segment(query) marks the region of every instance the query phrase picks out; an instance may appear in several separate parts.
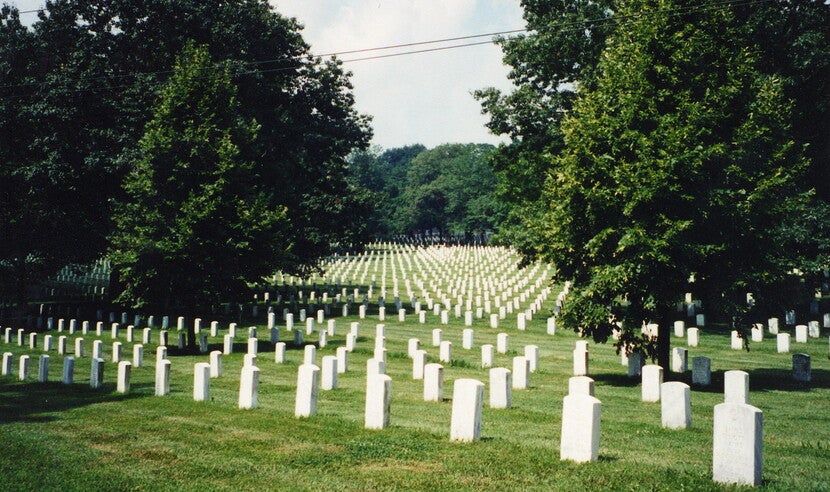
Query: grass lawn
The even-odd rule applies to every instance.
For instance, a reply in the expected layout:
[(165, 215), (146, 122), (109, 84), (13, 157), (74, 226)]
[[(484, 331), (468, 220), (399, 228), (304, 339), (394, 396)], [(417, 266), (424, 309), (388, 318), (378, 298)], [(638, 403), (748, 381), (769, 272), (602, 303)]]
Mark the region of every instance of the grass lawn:
[[(391, 428), (365, 431), (363, 424), (366, 364), (374, 346), (377, 305), (370, 305), (368, 318), (337, 318), (337, 333), (317, 354), (317, 361), (344, 345), (350, 322), (360, 321), (360, 338), (336, 390), (319, 392), (318, 414), (301, 420), (294, 417), (297, 372), (304, 350), (289, 345), (286, 364), (275, 364), (265, 328), (260, 329), (260, 366), (259, 409), (239, 410), (237, 404), (246, 330), (239, 329), (234, 354), (223, 357), (223, 378), (210, 380), (211, 402), (192, 401), (193, 364), (208, 361), (208, 356), (177, 355), (172, 348), (171, 395), (154, 397), (155, 328), (151, 344), (145, 347), (144, 367), (133, 367), (130, 394), (115, 393), (116, 365), (110, 361), (111, 335), (104, 331), (105, 387), (95, 391), (88, 387), (93, 334), (85, 336), (87, 357), (76, 359), (75, 385), (61, 385), (62, 357), (52, 350), (48, 383), (37, 383), (37, 358), (43, 351), (0, 342), (0, 351), (14, 353), (13, 375), (0, 377), (0, 490), (435, 490), (723, 490), (711, 481), (713, 406), (723, 401), (723, 371), (740, 368), (750, 374), (750, 403), (764, 411), (764, 488), (772, 490), (830, 490), (830, 367), (827, 332), (805, 344), (792, 343), (790, 354), (777, 354), (773, 336), (752, 345), (750, 352), (731, 350), (728, 332), (702, 328), (700, 347), (690, 349), (689, 357), (704, 355), (712, 358), (712, 386), (692, 389), (692, 429), (680, 431), (661, 429), (660, 403), (641, 403), (639, 381), (629, 379), (611, 345), (590, 345), (590, 374), (596, 380), (595, 396), (602, 401), (600, 461), (582, 465), (558, 460), (562, 401), (567, 391), (576, 334), (561, 330), (552, 336), (546, 333), (545, 316), (536, 316), (523, 332), (516, 329), (516, 314), (509, 315), (498, 329), (489, 328), (489, 319), (475, 319), (475, 348), (462, 350), (463, 317), (444, 325), (430, 312), (422, 325), (409, 308), (406, 322), (386, 317), (387, 372), (393, 379)], [(512, 368), (512, 360), (528, 343), (540, 346), (539, 369), (530, 376), (530, 390), (513, 390), (512, 408), (499, 410), (484, 408), (481, 440), (473, 443), (449, 442), (453, 380), (472, 377), (488, 384), (488, 371), (480, 368), (481, 344), (496, 344), (496, 334), (503, 331), (510, 334), (509, 352), (495, 355), (495, 366)], [(431, 362), (438, 362), (438, 348), (431, 345), (432, 328), (443, 328), (444, 339), (453, 341), (453, 363), (444, 364), (444, 402), (424, 402), (422, 381), (412, 380), (412, 361), (406, 356), (408, 338), (419, 338)], [(812, 356), (812, 383), (795, 383), (791, 377), (791, 356), (798, 351)], [(17, 381), (17, 361), (21, 354), (31, 354), (30, 380)], [(228, 323), (223, 323), (220, 337), (210, 338), (210, 350), (221, 350)], [(691, 381), (691, 374), (666, 373), (666, 380)], [(127, 355), (133, 352), (122, 328), (119, 338)], [(545, 302), (543, 313), (552, 307), (556, 291)], [(685, 346), (684, 339), (672, 338), (673, 346)], [(317, 342), (317, 334), (306, 336), (306, 343)], [(73, 334), (67, 344), (70, 355), (74, 349)], [(280, 336), (287, 342), (291, 336), (283, 329)]]

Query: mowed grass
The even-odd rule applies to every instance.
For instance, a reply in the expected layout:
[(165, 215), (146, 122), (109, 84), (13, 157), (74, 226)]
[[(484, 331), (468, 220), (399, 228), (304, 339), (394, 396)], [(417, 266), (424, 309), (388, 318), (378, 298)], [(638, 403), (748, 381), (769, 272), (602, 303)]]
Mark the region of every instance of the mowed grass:
[[(261, 372), (258, 409), (240, 410), (237, 405), (245, 330), (240, 328), (234, 354), (223, 357), (223, 378), (210, 380), (211, 402), (192, 401), (193, 364), (208, 361), (208, 356), (177, 355), (172, 349), (171, 395), (153, 396), (156, 331), (145, 351), (144, 367), (133, 367), (130, 394), (115, 393), (116, 365), (110, 361), (111, 336), (105, 331), (105, 387), (96, 391), (89, 388), (89, 357), (76, 359), (75, 385), (61, 385), (62, 357), (52, 350), (48, 383), (36, 383), (38, 350), (0, 343), (0, 350), (14, 353), (13, 376), (0, 377), (0, 473), (2, 490), (632, 490), (718, 490), (729, 488), (711, 482), (713, 406), (723, 401), (723, 370), (740, 369), (750, 373), (750, 403), (764, 411), (764, 488), (772, 490), (827, 490), (830, 480), (830, 370), (827, 332), (806, 344), (792, 344), (792, 351), (812, 355), (812, 383), (795, 383), (791, 376), (791, 354), (777, 354), (773, 337), (751, 345), (751, 351), (732, 351), (728, 333), (708, 328), (701, 332), (701, 347), (690, 349), (689, 358), (702, 354), (712, 359), (713, 380), (710, 388), (692, 388), (692, 430), (673, 431), (660, 428), (660, 403), (641, 403), (639, 380), (630, 380), (611, 345), (590, 345), (590, 372), (596, 383), (595, 394), (602, 402), (600, 458), (596, 463), (578, 464), (558, 460), (562, 402), (572, 370), (572, 351), (578, 335), (560, 329), (555, 336), (547, 335), (544, 314), (528, 322), (527, 331), (517, 331), (514, 313), (493, 330), (486, 319), (475, 320), (475, 348), (461, 349), (462, 320), (451, 315), (448, 326), (430, 312), (425, 325), (409, 310), (406, 322), (386, 317), (387, 372), (392, 378), (391, 428), (370, 431), (363, 428), (366, 362), (373, 352), (378, 307), (371, 305), (367, 319), (337, 318), (336, 334), (317, 354), (317, 362), (343, 344), (351, 321), (361, 322), (357, 349), (349, 355), (349, 371), (338, 378), (338, 389), (319, 392), (318, 415), (300, 419), (294, 417), (297, 369), (303, 358), (303, 348), (289, 346), (286, 364), (276, 364), (263, 324), (259, 331)], [(470, 377), (489, 383), (488, 369), (480, 369), (481, 344), (495, 344), (498, 332), (510, 333), (509, 352), (495, 355), (495, 366), (512, 368), (512, 359), (531, 343), (540, 346), (539, 370), (531, 375), (529, 389), (512, 391), (512, 409), (489, 409), (485, 403), (481, 440), (470, 444), (449, 441), (453, 380)], [(412, 361), (406, 356), (408, 338), (419, 338), (431, 362), (438, 362), (438, 348), (431, 345), (433, 328), (442, 328), (445, 339), (453, 342), (453, 362), (444, 364), (444, 402), (423, 402), (423, 383), (412, 379)], [(32, 355), (29, 381), (17, 381), (17, 360), (24, 353)], [(666, 380), (691, 381), (691, 374), (666, 373)], [(133, 348), (122, 331), (120, 339), (130, 360)], [(210, 351), (221, 349), (221, 335), (210, 339)], [(88, 356), (95, 335), (85, 337)], [(316, 343), (317, 334), (305, 337), (305, 343)], [(685, 340), (673, 337), (674, 346), (685, 346)], [(555, 291), (544, 307), (548, 310), (555, 298)], [(289, 341), (291, 335), (282, 329), (282, 340)], [(73, 335), (67, 344), (71, 356)]]

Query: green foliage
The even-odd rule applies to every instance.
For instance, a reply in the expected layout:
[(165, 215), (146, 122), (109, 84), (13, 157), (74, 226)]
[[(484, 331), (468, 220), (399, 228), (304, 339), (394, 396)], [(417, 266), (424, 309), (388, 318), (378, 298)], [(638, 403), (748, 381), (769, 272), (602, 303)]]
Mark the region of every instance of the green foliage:
[[(784, 96), (781, 81), (759, 73), (755, 55), (741, 43), (735, 19), (726, 8), (682, 18), (659, 16), (645, 18), (610, 37), (598, 66), (601, 72), (593, 89), (584, 92), (563, 124), (566, 150), (553, 160), (545, 194), (548, 220), (537, 230), (545, 257), (555, 262), (562, 278), (573, 278), (576, 286), (564, 313), (567, 321), (595, 339), (606, 340), (617, 322), (626, 334), (621, 343), (636, 343), (630, 334), (646, 320), (670, 326), (674, 305), (690, 290), (716, 315), (747, 322), (746, 292), (765, 293), (789, 281), (791, 271), (799, 262), (797, 251), (788, 247), (788, 226), (809, 209), (809, 194), (801, 181), (807, 165), (801, 147), (793, 142), (787, 130), (791, 106)], [(620, 6), (620, 15), (657, 9), (657, 3), (636, 1)], [(668, 343), (665, 329), (661, 331), (660, 356), (667, 361)], [(686, 284), (691, 273), (695, 282)], [(672, 7), (661, 1), (660, 8)]]
[(461, 235), (480, 234), (492, 230), (502, 209), (495, 197), (495, 177), (487, 161), (493, 150), (493, 146), (481, 144), (448, 144), (427, 150), (422, 144), (385, 150), (373, 149), (353, 154), (350, 160), (350, 166), (354, 180), (374, 193), (374, 200), (385, 205), (377, 208), (372, 217), (370, 228), (376, 236), (385, 237), (392, 235), (423, 234), (425, 230), (436, 230), (443, 235)]
[(115, 217), (116, 229), (111, 238), (113, 246), (111, 257), (125, 288), (119, 300), (140, 308), (152, 307), (168, 309), (173, 301), (192, 307), (222, 299), (239, 299), (247, 284), (272, 272), (273, 265), (282, 262), (283, 249), (274, 247), (287, 232), (285, 210), (277, 205), (274, 191), (262, 183), (262, 171), (250, 154), (259, 129), (257, 124), (242, 117), (228, 66), (213, 63), (205, 47), (188, 45), (176, 65), (174, 73), (162, 93), (140, 144), (133, 169), (124, 182), (125, 200), (119, 204)]
[(16, 191), (4, 196), (3, 229), (16, 232), (0, 251), (4, 275), (13, 275), (13, 285), (38, 282), (69, 262), (87, 262), (105, 253), (107, 237), (112, 231), (111, 204), (122, 197), (121, 185), (160, 93), (171, 73), (175, 57), (190, 40), (207, 47), (212, 59), (226, 62), (236, 87), (241, 118), (259, 123), (258, 136), (248, 154), (264, 183), (276, 189), (277, 205), (291, 225), (279, 242), (270, 245), (286, 252), (274, 269), (301, 271), (339, 246), (363, 242), (368, 203), (367, 193), (347, 183), (346, 155), (369, 144), (369, 118), (355, 113), (348, 75), (337, 62), (314, 59), (299, 33), (301, 26), (271, 10), (267, 2), (242, 0), (216, 1), (117, 0), (101, 3), (72, 0), (47, 1), (46, 9), (28, 31), (18, 23), (12, 9), (5, 9), (0, 27), (0, 50), (9, 69), (0, 74), (2, 102), (0, 163), (5, 177), (15, 174), (14, 180), (3, 181)]

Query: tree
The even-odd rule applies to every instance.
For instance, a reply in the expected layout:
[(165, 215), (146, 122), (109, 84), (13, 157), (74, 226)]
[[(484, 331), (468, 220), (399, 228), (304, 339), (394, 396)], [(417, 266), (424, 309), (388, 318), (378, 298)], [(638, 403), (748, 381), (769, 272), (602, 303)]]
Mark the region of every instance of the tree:
[[(668, 327), (674, 319), (675, 305), (689, 289), (714, 312), (742, 324), (747, 322), (746, 292), (763, 293), (791, 280), (791, 271), (800, 261), (788, 224), (809, 209), (810, 193), (803, 180), (807, 166), (802, 147), (792, 140), (789, 126), (792, 104), (784, 97), (782, 81), (759, 72), (757, 56), (741, 36), (741, 24), (728, 8), (711, 9), (685, 16), (647, 15), (657, 10), (677, 7), (670, 2), (636, 0), (617, 5), (620, 17), (641, 14), (641, 19), (620, 29), (607, 39), (594, 88), (582, 91), (571, 113), (562, 124), (566, 149), (550, 163), (550, 177), (544, 189), (545, 221), (535, 226), (542, 256), (556, 264), (558, 276), (575, 282), (563, 315), (567, 323), (598, 341), (606, 341), (619, 324), (622, 331), (620, 346), (641, 348), (667, 366), (669, 349)], [(650, 320), (661, 325), (657, 342), (634, 336), (634, 330)]]
[[(174, 63), (174, 58), (190, 40), (206, 46), (213, 60), (228, 61), (243, 118), (257, 121), (260, 127), (250, 156), (256, 163), (262, 182), (280, 191), (276, 197), (291, 226), (278, 244), (288, 252), (272, 267), (298, 273), (339, 246), (362, 242), (366, 235), (367, 195), (348, 183), (347, 157), (354, 149), (366, 146), (371, 135), (368, 117), (356, 114), (349, 80), (339, 63), (311, 57), (296, 20), (281, 17), (265, 1), (243, 0), (219, 1), (116, 0), (101, 3), (76, 0), (46, 1), (45, 10), (27, 33), (26, 44), (16, 44), (22, 30), (15, 21), (3, 23), (4, 54), (26, 49), (23, 68), (4, 73), (4, 125), (19, 125), (2, 151), (3, 165), (12, 167), (19, 180), (12, 210), (23, 215), (33, 212), (25, 234), (12, 236), (11, 244), (0, 246), (0, 262), (7, 266), (24, 257), (31, 269), (13, 272), (22, 284), (40, 281), (67, 263), (89, 261), (105, 253), (112, 226), (110, 204), (121, 197), (121, 182), (130, 169), (128, 164)], [(4, 19), (13, 16), (13, 9), (5, 9)]]
[(563, 150), (563, 137), (559, 127), (563, 117), (571, 108), (577, 87), (590, 88), (596, 76), (596, 65), (608, 34), (613, 31), (614, 23), (610, 21), (615, 3), (611, 0), (581, 0), (564, 2), (560, 0), (524, 0), (522, 4), (529, 34), (500, 39), (505, 63), (512, 67), (509, 77), (517, 87), (515, 91), (506, 95), (493, 88), (479, 90), (474, 93), (482, 103), (483, 113), (489, 116), (488, 128), (495, 134), (510, 136), (510, 144), (501, 144), (489, 161), (497, 178), (496, 196), (508, 209), (499, 221), (495, 239), (499, 242), (512, 245), (525, 255), (526, 261), (530, 262), (539, 255), (538, 244), (527, 228), (526, 223), (542, 220), (543, 207), (541, 196), (548, 165), (547, 155), (556, 155)]
[(243, 118), (228, 64), (216, 66), (204, 46), (187, 45), (183, 52), (148, 124), (131, 171), (124, 181), (125, 200), (119, 203), (115, 217), (116, 229), (112, 237), (112, 260), (126, 286), (120, 300), (139, 308), (169, 309), (176, 303), (178, 308), (191, 309), (224, 299), (239, 299), (247, 284), (272, 272), (272, 267), (281, 261), (284, 250), (275, 248), (288, 229), (284, 208), (275, 205), (275, 191), (261, 181), (261, 169), (250, 154), (260, 126)]
[(445, 144), (420, 153), (412, 161), (408, 170), (406, 187), (401, 195), (402, 205), (398, 210), (399, 221), (407, 233), (418, 234), (425, 230), (436, 229), (442, 236), (450, 234), (480, 233), (493, 227), (492, 217), (498, 209), (493, 196), (495, 179), (486, 162), (493, 149), (492, 145), (480, 144)]

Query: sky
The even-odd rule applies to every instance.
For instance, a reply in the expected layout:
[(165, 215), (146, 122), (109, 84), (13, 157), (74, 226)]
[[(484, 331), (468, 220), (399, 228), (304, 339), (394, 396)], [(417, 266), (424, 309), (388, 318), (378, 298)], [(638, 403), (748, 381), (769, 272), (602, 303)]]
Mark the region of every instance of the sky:
[[(512, 86), (507, 78), (508, 68), (502, 62), (501, 50), (492, 44), (425, 53), (345, 63), (344, 67), (353, 73), (352, 81), (356, 107), (360, 113), (371, 115), (374, 134), (372, 143), (385, 149), (419, 143), (430, 148), (445, 143), (499, 143), (505, 138), (491, 135), (485, 126), (487, 120), (471, 92), (488, 86), (510, 91)], [(296, 18), (304, 27), (302, 34), (315, 54), (322, 54), (520, 29), (525, 26), (518, 0), (271, 0), (271, 4), (283, 15)], [(341, 60), (455, 44), (485, 41), (488, 37), (465, 41), (339, 56)], [(42, 0), (0, 0), (17, 5), (20, 10), (36, 9), (44, 4)]]

